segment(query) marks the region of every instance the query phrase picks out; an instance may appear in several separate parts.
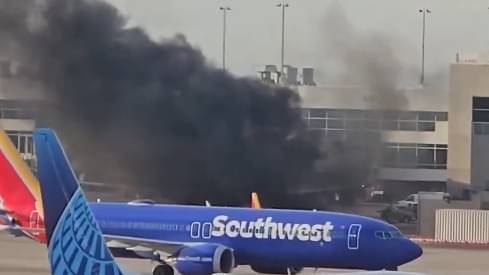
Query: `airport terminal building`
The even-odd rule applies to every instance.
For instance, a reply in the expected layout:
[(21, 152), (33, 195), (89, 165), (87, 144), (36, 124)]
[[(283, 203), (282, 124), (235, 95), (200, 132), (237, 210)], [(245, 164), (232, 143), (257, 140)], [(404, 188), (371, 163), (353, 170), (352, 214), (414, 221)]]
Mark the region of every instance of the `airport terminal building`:
[(407, 194), (421, 190), (440, 191), (444, 190), (447, 178), (448, 144), (448, 97), (442, 92), (434, 90), (416, 89), (403, 91), (402, 95), (408, 104), (401, 110), (388, 109), (380, 111), (376, 108), (372, 108), (369, 99), (370, 93), (360, 87), (316, 87), (300, 86), (298, 90), (303, 101), (303, 114), (309, 129), (318, 135), (323, 136), (327, 139), (341, 139), (348, 148), (349, 135), (380, 135), (379, 139), (383, 142), (383, 148), (380, 148), (380, 161), (377, 174), (378, 180), (383, 183), (382, 189), (398, 190), (401, 184)]
[(32, 137), (32, 132), (35, 126), (35, 121), (33, 117), (34, 108), (36, 104), (41, 98), (38, 92), (40, 88), (35, 81), (31, 80), (31, 78), (24, 74), (20, 67), (16, 64), (7, 60), (0, 60), (0, 125), (6, 132), (18, 149), (22, 156), (27, 161), (31, 161), (34, 156), (34, 151)]
[[(466, 198), (489, 191), (489, 170), (485, 169), (489, 160), (489, 59), (479, 58), (464, 58), (457, 54), (456, 62), (450, 64), (448, 91), (434, 88), (417, 87), (400, 90), (397, 96), (402, 97), (403, 106), (380, 108), (371, 102), (375, 94), (362, 87), (356, 86), (317, 86), (308, 84), (313, 82), (308, 72), (307, 81), (296, 81), (294, 72), (294, 80), (286, 79), (287, 83), (298, 91), (302, 100), (303, 115), (309, 130), (328, 139), (342, 139), (348, 147), (348, 135), (355, 135), (355, 131), (380, 135), (383, 145), (377, 176), (382, 188), (393, 192), (410, 193), (420, 191), (447, 191), (455, 197)], [(291, 68), (287, 65), (285, 73)], [(297, 86), (292, 83), (302, 83)]]
[[(401, 91), (406, 103), (401, 108), (381, 110), (372, 107), (370, 92), (357, 86), (315, 86), (310, 68), (303, 72), (308, 79), (301, 84), (291, 85), (301, 95), (303, 114), (309, 130), (321, 136), (347, 140), (349, 135), (360, 130), (380, 135), (383, 143), (382, 160), (378, 168), (378, 180), (386, 190), (396, 190), (402, 185), (407, 192), (446, 190), (456, 196), (468, 196), (476, 192), (489, 191), (489, 169), (485, 168), (489, 160), (489, 60), (463, 60), (459, 59), (450, 65), (449, 91), (418, 87)], [(32, 160), (34, 151), (32, 139), (32, 131), (36, 125), (32, 115), (33, 102), (40, 100), (33, 91), (40, 88), (28, 80), (9, 61), (0, 61), (0, 126), (5, 129), (26, 160)]]

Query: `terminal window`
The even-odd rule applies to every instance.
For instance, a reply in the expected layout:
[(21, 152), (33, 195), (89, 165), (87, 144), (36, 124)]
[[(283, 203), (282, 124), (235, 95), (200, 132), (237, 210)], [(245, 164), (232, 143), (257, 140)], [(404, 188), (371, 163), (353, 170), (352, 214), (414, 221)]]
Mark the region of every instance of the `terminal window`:
[(343, 137), (346, 137), (347, 133), (344, 131), (351, 130), (374, 131), (435, 131), (436, 122), (449, 120), (447, 112), (408, 111), (387, 111), (365, 110), (341, 109), (312, 108), (310, 109), (303, 109), (303, 116), (309, 129), (320, 130), (324, 130), (324, 135), (327, 136), (331, 134), (337, 136), (339, 130), (344, 130)]
[(414, 168), (437, 169), (446, 169), (447, 165), (447, 154), (448, 148), (446, 144), (422, 144), (400, 143), (385, 143), (382, 162), (382, 167), (395, 168)]
[(489, 135), (489, 97), (473, 97), (472, 104), (472, 126), (474, 135)]
[(7, 134), (17, 149), (25, 159), (31, 158), (33, 156), (34, 152), (34, 148), (32, 134), (31, 132), (19, 131), (6, 131)]

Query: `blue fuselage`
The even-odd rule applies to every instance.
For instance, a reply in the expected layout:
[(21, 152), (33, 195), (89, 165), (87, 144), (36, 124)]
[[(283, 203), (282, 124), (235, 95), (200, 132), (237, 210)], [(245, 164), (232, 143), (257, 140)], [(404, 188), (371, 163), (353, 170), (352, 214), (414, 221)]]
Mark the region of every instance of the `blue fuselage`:
[(153, 205), (149, 204), (133, 205), (122, 203), (91, 203), (90, 207), (93, 211), (104, 235), (117, 236), (167, 243), (209, 243), (220, 244), (233, 249), (237, 264), (244, 265), (282, 267), (309, 267), (354, 268), (372, 270), (395, 268), (420, 256), (422, 252), (420, 247), (400, 234), (399, 230), (393, 226), (381, 221), (360, 216), (329, 212), (289, 210), (169, 205)]

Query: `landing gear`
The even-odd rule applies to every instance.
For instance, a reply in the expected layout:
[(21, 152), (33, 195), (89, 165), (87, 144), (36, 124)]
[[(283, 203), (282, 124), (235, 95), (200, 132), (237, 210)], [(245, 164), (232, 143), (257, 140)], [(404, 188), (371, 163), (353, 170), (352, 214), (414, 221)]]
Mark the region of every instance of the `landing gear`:
[(158, 265), (153, 268), (152, 275), (174, 275), (174, 270), (170, 265), (166, 264), (162, 264)]

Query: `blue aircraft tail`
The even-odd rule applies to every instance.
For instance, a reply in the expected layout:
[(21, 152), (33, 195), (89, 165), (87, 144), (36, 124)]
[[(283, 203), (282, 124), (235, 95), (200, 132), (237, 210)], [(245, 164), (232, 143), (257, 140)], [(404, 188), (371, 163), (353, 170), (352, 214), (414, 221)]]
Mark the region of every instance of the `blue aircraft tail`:
[(100, 229), (88, 205), (74, 172), (59, 140), (54, 131), (50, 129), (37, 129), (34, 134), (34, 138), (37, 160), (38, 177), (40, 182), (44, 211), (48, 252), (52, 274), (56, 275), (73, 274), (91, 274), (118, 275), (122, 273), (106, 245)]

